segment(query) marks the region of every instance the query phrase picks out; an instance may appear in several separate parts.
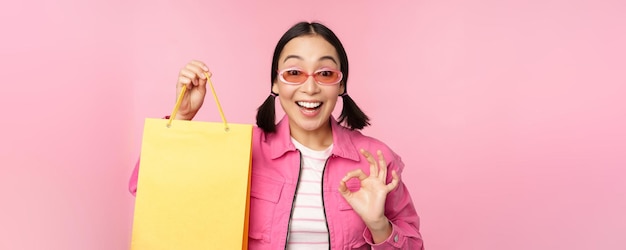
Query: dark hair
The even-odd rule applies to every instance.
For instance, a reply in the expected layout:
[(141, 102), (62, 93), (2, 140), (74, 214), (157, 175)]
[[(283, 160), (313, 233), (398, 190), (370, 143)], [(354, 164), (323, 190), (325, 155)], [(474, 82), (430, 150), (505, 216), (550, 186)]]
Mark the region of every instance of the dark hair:
[[(271, 68), (271, 81), (270, 90), (277, 77), (278, 64), (280, 55), (286, 44), (293, 39), (301, 36), (310, 35), (319, 35), (332, 45), (336, 50), (339, 57), (340, 69), (343, 75), (342, 85), (343, 83), (346, 91), (340, 95), (343, 99), (343, 106), (342, 111), (338, 119), (339, 124), (344, 123), (349, 129), (361, 129), (369, 125), (369, 119), (356, 104), (347, 94), (348, 66), (348, 60), (346, 52), (342, 44), (336, 35), (328, 28), (320, 23), (312, 22), (299, 22), (286, 31), (278, 42), (274, 51)], [(256, 118), (258, 127), (262, 129), (267, 133), (275, 132), (275, 105), (274, 100), (277, 94), (272, 92), (270, 95), (258, 109)]]

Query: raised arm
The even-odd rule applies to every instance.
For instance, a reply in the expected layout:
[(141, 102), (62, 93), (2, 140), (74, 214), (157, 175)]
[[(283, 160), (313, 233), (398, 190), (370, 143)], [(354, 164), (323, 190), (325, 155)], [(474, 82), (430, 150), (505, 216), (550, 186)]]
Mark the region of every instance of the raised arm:
[[(206, 93), (206, 82), (207, 84), (206, 73), (210, 78), (211, 74), (208, 68), (202, 61), (192, 60), (180, 70), (176, 86), (176, 96), (178, 97), (184, 85), (188, 88), (184, 95), (180, 106), (175, 118), (179, 120), (191, 120), (197, 113), (203, 104)], [(129, 190), (132, 195), (136, 195), (137, 189), (137, 182), (140, 160), (138, 160), (135, 166), (129, 181)]]

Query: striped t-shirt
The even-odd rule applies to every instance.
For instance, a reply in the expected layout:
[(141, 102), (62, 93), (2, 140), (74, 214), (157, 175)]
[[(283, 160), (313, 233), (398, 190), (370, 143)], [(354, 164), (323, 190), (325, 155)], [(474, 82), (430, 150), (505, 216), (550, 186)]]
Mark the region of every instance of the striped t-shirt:
[(313, 150), (304, 146), (292, 138), (292, 142), (302, 155), (302, 168), (294, 205), (292, 217), (290, 223), (290, 230), (287, 245), (287, 249), (291, 250), (314, 249), (329, 249), (329, 239), (322, 200), (322, 175), (326, 161), (331, 154), (333, 146), (329, 146), (327, 149), (320, 151)]

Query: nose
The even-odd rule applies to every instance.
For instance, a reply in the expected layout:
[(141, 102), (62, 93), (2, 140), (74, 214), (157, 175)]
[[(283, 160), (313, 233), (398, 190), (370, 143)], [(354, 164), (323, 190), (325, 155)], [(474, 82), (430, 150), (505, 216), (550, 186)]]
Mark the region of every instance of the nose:
[(301, 90), (306, 93), (310, 94), (314, 94), (318, 92), (319, 92), (320, 88), (318, 84), (314, 78), (313, 75), (309, 75), (307, 79), (301, 86)]

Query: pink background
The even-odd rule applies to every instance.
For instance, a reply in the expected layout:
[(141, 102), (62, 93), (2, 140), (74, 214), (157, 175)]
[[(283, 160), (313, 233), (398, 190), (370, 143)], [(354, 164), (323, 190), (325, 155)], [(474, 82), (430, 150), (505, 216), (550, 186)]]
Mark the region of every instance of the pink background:
[[(256, 108), (269, 93), (269, 70), (272, 50), (281, 34), (298, 20), (319, 20), (331, 27), (343, 40), (351, 61), (349, 93), (372, 119), (373, 126), (363, 131), (386, 142), (402, 156), (407, 166), (403, 179), (410, 188), (423, 224), (421, 231), (428, 249), (626, 249), (626, 46), (626, 1), (513, 1), (407, 1), (319, 1), (306, 3), (291, 1), (123, 1), (34, 0), (0, 2), (0, 67), (2, 122), (0, 126), (0, 249), (127, 249), (130, 238), (134, 200), (127, 190), (127, 181), (139, 152), (144, 117), (160, 117), (171, 111), (175, 96), (174, 88), (178, 70), (192, 58), (208, 62), (228, 120), (238, 123), (253, 123)], [(208, 98), (198, 120), (220, 120), (212, 100)]]

